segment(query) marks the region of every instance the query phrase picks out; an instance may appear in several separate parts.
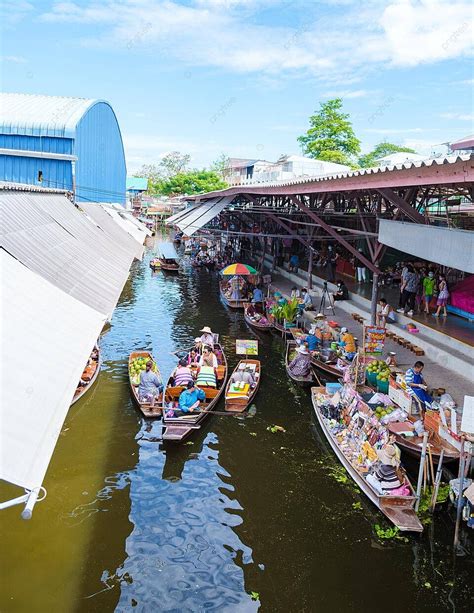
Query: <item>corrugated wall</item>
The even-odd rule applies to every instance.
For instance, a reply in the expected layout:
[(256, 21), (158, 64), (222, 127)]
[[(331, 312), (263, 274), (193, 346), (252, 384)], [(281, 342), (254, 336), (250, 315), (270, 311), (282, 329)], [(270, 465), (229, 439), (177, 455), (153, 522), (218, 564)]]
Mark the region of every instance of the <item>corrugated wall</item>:
[(125, 203), (126, 179), (126, 170), (125, 159), (120, 129), (113, 110), (107, 103), (99, 102), (89, 109), (79, 123), (77, 127), (74, 153), (78, 159), (76, 163), (76, 201), (114, 202)]
[[(0, 155), (0, 180), (11, 182), (24, 183), (31, 185), (40, 185), (47, 187), (72, 190), (72, 161), (52, 160), (44, 158), (22, 157), (18, 156)], [(49, 137), (25, 136), (14, 134), (0, 134), (0, 148), (64, 154), (72, 154), (73, 142), (71, 139)], [(42, 181), (38, 181), (40, 171), (42, 175)]]

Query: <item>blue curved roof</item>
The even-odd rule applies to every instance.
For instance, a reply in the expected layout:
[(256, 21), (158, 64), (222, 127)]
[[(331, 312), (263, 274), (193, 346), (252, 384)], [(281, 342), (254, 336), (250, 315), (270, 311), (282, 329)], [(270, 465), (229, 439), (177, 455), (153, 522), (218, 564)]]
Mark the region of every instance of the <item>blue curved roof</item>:
[(51, 136), (67, 138), (74, 138), (77, 125), (85, 114), (91, 107), (100, 102), (108, 104), (106, 101), (95, 99), (11, 93), (0, 93), (0, 133), (39, 136)]

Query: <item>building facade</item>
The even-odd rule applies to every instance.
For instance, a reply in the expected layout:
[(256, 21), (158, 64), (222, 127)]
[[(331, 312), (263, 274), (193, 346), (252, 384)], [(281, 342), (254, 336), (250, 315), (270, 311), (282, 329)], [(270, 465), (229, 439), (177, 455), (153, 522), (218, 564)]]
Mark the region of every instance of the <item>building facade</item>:
[(1, 93), (0, 98), (0, 180), (71, 191), (78, 202), (84, 201), (125, 203), (126, 183), (126, 164), (120, 128), (114, 112), (109, 103), (102, 100), (36, 95)]

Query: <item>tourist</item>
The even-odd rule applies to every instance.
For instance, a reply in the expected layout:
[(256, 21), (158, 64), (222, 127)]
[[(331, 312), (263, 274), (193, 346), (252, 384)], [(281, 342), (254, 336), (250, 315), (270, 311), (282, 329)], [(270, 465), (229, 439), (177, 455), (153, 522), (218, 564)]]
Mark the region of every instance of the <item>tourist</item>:
[(301, 297), (302, 303), (301, 301), (302, 310), (307, 311), (315, 310), (314, 309), (312, 299), (310, 295), (308, 289), (304, 288), (303, 287)]
[[(188, 367), (189, 366), (198, 366), (199, 364), (200, 356), (199, 352), (196, 348), (192, 348), (189, 353), (187, 360)], [(199, 341), (200, 343), (200, 338)]]
[(317, 329), (316, 324), (312, 324), (310, 328), (309, 333), (306, 335), (305, 342), (309, 351), (312, 352), (316, 351), (322, 340), (316, 335)]
[[(332, 294), (333, 301), (346, 300), (350, 299), (349, 298), (349, 294), (348, 289), (344, 282), (345, 281), (339, 280), (337, 283), (337, 287), (336, 291)], [(329, 308), (333, 308), (330, 305)]]
[(310, 374), (311, 370), (311, 356), (307, 348), (303, 346), (299, 346), (296, 350), (298, 354), (293, 360), (289, 363), (288, 368), (292, 374), (296, 377), (306, 377)]
[(356, 345), (354, 336), (348, 331), (347, 327), (341, 327), (340, 339), (339, 344), (342, 349), (344, 356), (351, 360), (354, 356), (356, 352)]
[(256, 286), (253, 291), (252, 300), (253, 303), (263, 303), (263, 293), (261, 289), (257, 286)]
[(328, 279), (328, 281), (333, 282), (335, 281), (336, 267), (338, 258), (338, 254), (333, 250), (332, 246), (328, 246), (328, 252), (326, 262), (326, 268)]
[(403, 312), (410, 317), (414, 314), (415, 300), (419, 282), (418, 276), (414, 268), (411, 264), (407, 264), (405, 275), (402, 275), (402, 281), (403, 285), (401, 303), (401, 307), (397, 312)]
[(402, 487), (403, 484), (398, 475), (398, 471), (400, 464), (400, 456), (399, 449), (394, 445), (390, 443), (382, 448), (378, 453), (378, 461), (375, 465), (373, 473), (367, 475), (366, 479), (374, 488), (379, 494), (392, 493)]
[(206, 326), (199, 330), (203, 333), (201, 336), (199, 340), (202, 348), (206, 345), (211, 347), (212, 349), (214, 346), (214, 334), (211, 329), (210, 327)]
[(293, 298), (299, 299), (301, 298), (301, 294), (300, 290), (298, 290), (296, 286), (294, 286), (291, 288), (290, 299), (295, 299)]
[(255, 381), (254, 377), (250, 368), (246, 366), (245, 362), (241, 362), (238, 367), (237, 371), (233, 373), (230, 380), (234, 383), (244, 382), (250, 385), (255, 385)]
[(188, 381), (193, 381), (193, 376), (191, 370), (188, 366), (188, 362), (186, 358), (182, 358), (179, 362), (174, 374), (174, 385), (178, 387), (181, 386), (185, 386), (190, 382)]
[(448, 286), (444, 275), (439, 275), (438, 291), (437, 306), (437, 311), (433, 314), (435, 317), (439, 317), (442, 308), (443, 310), (443, 317), (447, 317), (447, 312), (446, 307), (449, 296)]
[(381, 298), (378, 303), (379, 305), (376, 316), (376, 320), (377, 326), (385, 328), (386, 326), (387, 320), (393, 311), (385, 298)]
[(203, 349), (202, 354), (200, 357), (199, 364), (202, 368), (202, 366), (208, 366), (213, 368), (217, 368), (218, 364), (217, 358), (215, 354), (209, 346), (204, 346)]
[[(356, 259), (356, 264), (357, 282), (360, 283), (364, 283), (368, 281), (367, 274), (367, 269), (363, 263), (357, 258)], [(358, 252), (363, 255), (363, 250), (358, 248)]]
[(294, 272), (296, 274), (298, 273), (299, 263), (299, 257), (297, 254), (293, 254), (290, 258), (289, 263), (289, 270), (290, 272)]
[(429, 314), (429, 306), (434, 294), (434, 290), (436, 285), (436, 280), (433, 271), (429, 271), (427, 276), (424, 277), (422, 283), (424, 299), (424, 312)]
[(201, 402), (205, 400), (206, 397), (204, 391), (196, 387), (195, 383), (191, 381), (187, 384), (187, 388), (182, 392), (179, 397), (179, 406), (180, 412), (185, 414), (198, 411), (199, 406)]
[(421, 402), (423, 407), (431, 404), (432, 400), (431, 396), (426, 392), (427, 386), (425, 381), (421, 373), (422, 373), (425, 364), (421, 361), (416, 361), (413, 367), (407, 370), (405, 376), (405, 381), (408, 393), (413, 396), (414, 396)]
[(161, 380), (153, 370), (153, 362), (149, 359), (146, 364), (146, 370), (142, 371), (140, 375), (140, 380), (138, 388), (138, 396), (140, 402), (149, 402), (152, 408), (153, 406), (154, 408), (155, 400), (163, 391), (163, 386)]

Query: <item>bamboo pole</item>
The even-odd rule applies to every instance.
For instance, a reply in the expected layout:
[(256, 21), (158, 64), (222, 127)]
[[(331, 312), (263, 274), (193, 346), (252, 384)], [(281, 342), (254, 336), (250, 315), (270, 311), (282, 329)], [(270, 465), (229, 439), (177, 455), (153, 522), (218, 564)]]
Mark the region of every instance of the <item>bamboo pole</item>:
[(433, 461), (431, 449), (431, 445), (428, 444), (428, 452), (430, 471), (430, 477), (432, 486), (434, 486), (435, 481), (435, 477)]
[(440, 454), (438, 466), (436, 475), (435, 480), (430, 508), (431, 512), (434, 512), (436, 504), (439, 487), (441, 480), (442, 471), (442, 467), (444, 455), (444, 449), (442, 449)]
[(428, 432), (424, 432), (423, 437), (422, 452), (420, 460), (419, 470), (418, 477), (416, 493), (416, 498), (417, 498), (415, 506), (415, 512), (417, 512), (419, 507), (421, 496), (421, 491), (423, 479), (424, 467), (425, 462), (426, 458), (426, 452), (428, 437)]
[(461, 438), (461, 448), (459, 466), (459, 491), (457, 503), (456, 516), (455, 532), (454, 537), (454, 541), (453, 545), (455, 550), (459, 545), (459, 532), (461, 516), (462, 509), (463, 493), (464, 478), (465, 464), (464, 441), (464, 435)]

